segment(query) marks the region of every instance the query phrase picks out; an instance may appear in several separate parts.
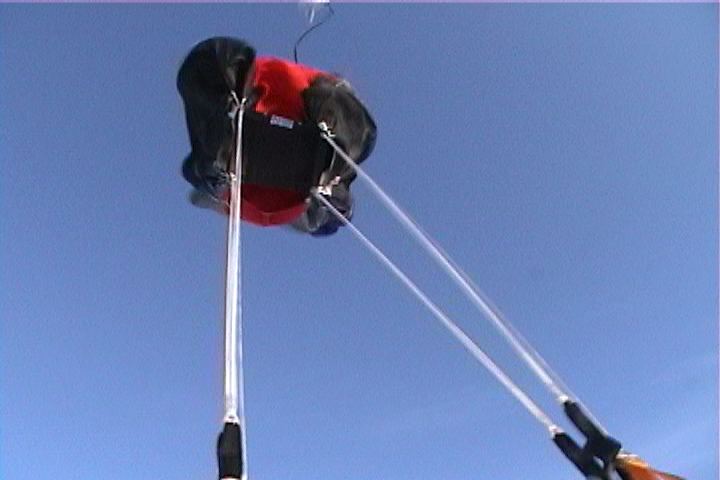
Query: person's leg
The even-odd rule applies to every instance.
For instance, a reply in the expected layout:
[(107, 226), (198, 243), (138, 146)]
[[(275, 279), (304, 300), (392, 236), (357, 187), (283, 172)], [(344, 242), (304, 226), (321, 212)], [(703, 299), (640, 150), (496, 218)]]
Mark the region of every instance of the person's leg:
[(205, 40), (194, 47), (185, 59), (178, 73), (177, 86), (185, 106), (186, 118), (191, 146), (191, 154), (185, 159), (182, 170), (184, 178), (195, 187), (215, 197), (219, 194), (217, 190), (227, 183), (227, 168), (228, 154), (233, 142), (233, 126), (228, 114), (230, 103), (230, 92), (243, 85), (255, 55), (254, 49), (242, 40), (218, 37)]
[[(327, 77), (319, 76), (303, 94), (307, 116), (314, 122), (325, 122), (334, 133), (336, 142), (356, 163), (360, 163), (368, 157), (374, 147), (376, 136), (376, 126), (370, 114), (354, 93), (351, 87), (345, 82)], [(354, 170), (341, 159), (335, 155), (329, 172), (325, 175), (330, 180), (338, 176), (344, 181), (350, 182), (355, 178)]]

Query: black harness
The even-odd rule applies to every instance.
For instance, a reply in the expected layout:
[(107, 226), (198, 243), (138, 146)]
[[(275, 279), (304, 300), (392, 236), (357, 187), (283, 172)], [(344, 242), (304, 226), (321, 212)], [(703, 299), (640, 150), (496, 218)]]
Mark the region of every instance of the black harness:
[(295, 191), (305, 194), (309, 193), (312, 187), (317, 186), (322, 172), (329, 167), (332, 156), (332, 149), (321, 137), (319, 128), (315, 124), (297, 122), (277, 115), (268, 116), (251, 110), (246, 110), (243, 119), (243, 166), (242, 179), (243, 183), (260, 185)]

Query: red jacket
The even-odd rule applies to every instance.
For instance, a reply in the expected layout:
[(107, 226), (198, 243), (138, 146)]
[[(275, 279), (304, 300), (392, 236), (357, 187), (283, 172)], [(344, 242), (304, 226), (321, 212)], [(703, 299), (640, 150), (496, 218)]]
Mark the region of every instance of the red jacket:
[[(253, 110), (268, 115), (276, 115), (300, 122), (306, 121), (305, 111), (301, 94), (318, 75), (328, 75), (323, 72), (306, 66), (271, 57), (258, 57), (255, 61), (254, 75), (251, 81), (257, 97)], [(244, 183), (242, 187), (242, 201), (241, 215), (244, 220), (263, 226), (285, 224), (293, 221), (303, 213), (306, 207), (305, 197), (297, 192), (264, 186)]]

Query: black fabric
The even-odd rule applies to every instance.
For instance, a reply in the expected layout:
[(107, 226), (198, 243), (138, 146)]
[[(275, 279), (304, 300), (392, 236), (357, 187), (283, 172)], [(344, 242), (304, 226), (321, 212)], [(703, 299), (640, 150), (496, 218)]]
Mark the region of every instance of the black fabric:
[(209, 159), (214, 160), (222, 146), (227, 143), (227, 139), (232, 137), (232, 125), (227, 115), (231, 91), (237, 91), (240, 96), (247, 75), (255, 57), (255, 50), (241, 39), (211, 38), (200, 43), (191, 50), (180, 68), (177, 79), (177, 86), (185, 105), (186, 119), (191, 143), (192, 157), (203, 167), (207, 167), (202, 162)]
[[(377, 127), (371, 115), (347, 82), (322, 76), (318, 76), (302, 94), (307, 116), (315, 123), (325, 122), (333, 133), (335, 142), (355, 163), (360, 164), (368, 158), (375, 146), (377, 135)], [(354, 168), (346, 163), (330, 146), (331, 156), (330, 167), (321, 175), (320, 184), (338, 183), (330, 189), (330, 194), (323, 194), (328, 201), (349, 221), (352, 217), (354, 201), (350, 191), (350, 187), (356, 176)], [(344, 223), (339, 219), (321, 202), (311, 196), (305, 214), (293, 224), (296, 229), (310, 233), (314, 236), (325, 236), (334, 234)]]
[[(255, 50), (242, 40), (217, 37), (199, 43), (191, 50), (180, 69), (178, 76), (178, 88), (184, 101), (191, 146), (191, 152), (183, 162), (182, 172), (185, 179), (197, 189), (216, 198), (221, 190), (229, 184), (227, 172), (235, 150), (235, 130), (232, 118), (228, 114), (232, 109), (231, 91), (241, 96), (248, 72), (255, 57)], [(318, 183), (321, 173), (329, 166), (331, 155), (328, 145), (320, 137), (319, 129), (313, 124), (303, 125), (293, 121), (290, 128), (273, 123), (273, 118), (246, 109), (243, 125), (243, 182), (295, 191), (306, 194)]]
[(246, 110), (243, 123), (243, 182), (298, 191), (307, 194), (311, 188), (317, 185), (321, 174), (329, 166), (331, 147), (321, 138), (319, 128), (313, 124), (302, 124), (274, 116), (269, 116)]
[(604, 465), (591, 454), (577, 444), (570, 436), (563, 432), (553, 435), (553, 441), (563, 453), (578, 469), (586, 478), (594, 478), (598, 480), (610, 480), (604, 469)]
[(218, 469), (218, 477), (220, 480), (229, 478), (236, 479), (241, 479), (244, 467), (242, 463), (242, 451), (243, 447), (241, 439), (241, 433), (240, 426), (236, 423), (225, 423), (223, 430), (218, 438), (217, 447)]
[(587, 439), (585, 444), (582, 448), (570, 437), (564, 433), (554, 434), (553, 441), (573, 464), (588, 478), (596, 478), (602, 480), (611, 480), (612, 474), (615, 470), (615, 459), (621, 448), (620, 443), (600, 430), (576, 402), (566, 401), (563, 405), (566, 415)]
[(568, 417), (587, 439), (585, 448), (599, 458), (606, 464), (611, 463), (619, 452), (621, 448), (620, 442), (604, 433), (589, 417), (583, 410), (577, 402), (567, 401), (563, 405), (564, 411)]
[(182, 172), (185, 179), (196, 188), (215, 197), (219, 187), (227, 183), (227, 161), (232, 150), (233, 138), (233, 128), (232, 121), (228, 116), (232, 91), (241, 91), (255, 57), (255, 50), (243, 40), (219, 37), (214, 37), (199, 43), (190, 52), (179, 69), (177, 80), (177, 87), (184, 103), (191, 148), (191, 152), (183, 162)]
[[(371, 115), (347, 82), (323, 75), (319, 75), (302, 94), (307, 120), (303, 125), (295, 122), (288, 129), (285, 121), (275, 122), (272, 118), (253, 111), (250, 97), (243, 124), (243, 182), (295, 191), (307, 195), (313, 186), (333, 184), (326, 197), (347, 219), (351, 218), (353, 201), (349, 188), (356, 175), (353, 168), (345, 163), (321, 137), (317, 124), (324, 121), (335, 134), (335, 141), (357, 163), (363, 162), (373, 150), (377, 135), (377, 128)], [(232, 109), (231, 92), (242, 95), (255, 55), (255, 50), (245, 41), (233, 38), (215, 37), (199, 43), (189, 52), (178, 73), (177, 85), (184, 102), (191, 149), (182, 166), (183, 177), (196, 189), (193, 199), (222, 208), (221, 192), (228, 187), (228, 166), (234, 152), (235, 134), (233, 121), (227, 114)], [(295, 227), (316, 235), (333, 234), (341, 224), (317, 199), (310, 198), (305, 215)]]
[[(334, 134), (336, 143), (358, 164), (362, 163), (371, 153), (375, 146), (377, 135), (377, 127), (369, 112), (346, 81), (340, 81), (319, 75), (302, 94), (306, 109), (307, 116), (315, 123), (325, 122)], [(331, 169), (327, 176), (331, 179), (339, 175), (348, 188), (355, 177), (354, 169), (343, 160), (336, 156), (333, 160)]]
[[(301, 231), (309, 233), (314, 236), (320, 237), (334, 234), (344, 223), (341, 219), (337, 217), (326, 205), (314, 196), (311, 196), (308, 201), (308, 205), (304, 214), (293, 223), (293, 227)], [(348, 221), (352, 219), (354, 202), (349, 189), (343, 182), (331, 188), (330, 194), (324, 193), (319, 193)]]

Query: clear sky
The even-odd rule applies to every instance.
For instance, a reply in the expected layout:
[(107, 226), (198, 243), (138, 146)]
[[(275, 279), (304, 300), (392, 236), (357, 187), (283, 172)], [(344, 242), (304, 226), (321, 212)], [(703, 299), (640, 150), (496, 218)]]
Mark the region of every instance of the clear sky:
[[(301, 45), (300, 61), (347, 76), (376, 117), (380, 138), (366, 168), (457, 260), (627, 449), (694, 480), (718, 478), (718, 16), (718, 5), (335, 5), (336, 16)], [(0, 475), (3, 479), (209, 479), (215, 477), (214, 441), (220, 425), (224, 218), (191, 206), (178, 168), (189, 147), (175, 75), (184, 56), (195, 42), (216, 34), (245, 37), (263, 54), (288, 57), (305, 24), (297, 5), (225, 5), (0, 5), (0, 248), (2, 264), (0, 282)], [(249, 226), (243, 232), (245, 338), (249, 470), (253, 479), (580, 479), (549, 440), (546, 433), (345, 230), (328, 240)], [(356, 183), (356, 223), (417, 279), (557, 421), (566, 426), (556, 405), (497, 335), (394, 223), (368, 189)]]

